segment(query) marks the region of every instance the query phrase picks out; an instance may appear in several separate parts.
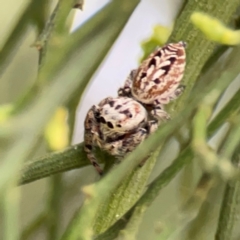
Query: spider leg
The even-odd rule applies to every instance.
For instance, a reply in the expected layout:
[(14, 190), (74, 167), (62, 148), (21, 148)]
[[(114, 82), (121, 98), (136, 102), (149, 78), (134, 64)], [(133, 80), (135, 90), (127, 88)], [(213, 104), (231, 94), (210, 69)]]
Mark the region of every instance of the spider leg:
[(150, 111), (152, 112), (150, 112), (154, 119), (155, 119), (161, 122), (164, 121), (170, 120), (170, 116), (169, 115), (164, 109), (162, 105), (157, 101), (156, 100), (154, 107), (153, 105), (153, 109)]
[(185, 88), (185, 86), (183, 85), (179, 85), (173, 92), (168, 95), (163, 97), (164, 96), (159, 96), (158, 100), (157, 101), (157, 102), (163, 104), (161, 105), (165, 105), (167, 104), (171, 101), (175, 100), (176, 99), (184, 92)]
[[(155, 120), (150, 120), (150, 122), (149, 120), (147, 124), (148, 128), (148, 134), (151, 134), (156, 131), (160, 123), (159, 121)], [(141, 167), (145, 164), (149, 157), (148, 155), (147, 157), (146, 157), (140, 162), (139, 167)]]
[(88, 111), (84, 124), (85, 128), (84, 137), (84, 150), (86, 153), (88, 158), (94, 167), (101, 176), (103, 173), (103, 171), (98, 162), (94, 154), (93, 149), (96, 144), (95, 141), (96, 137), (95, 136), (97, 132), (97, 127), (98, 123), (96, 122), (95, 117), (96, 113), (94, 111), (95, 106), (94, 106)]
[(181, 97), (181, 95), (184, 91), (186, 87), (185, 85), (179, 85), (177, 89), (169, 96), (170, 100), (171, 101), (177, 99), (180, 95)]
[(179, 85), (175, 91), (168, 96), (164, 98), (161, 98), (161, 97), (154, 102), (153, 107), (151, 111), (151, 114), (154, 118), (155, 119), (162, 121), (165, 121), (170, 120), (170, 116), (169, 115), (164, 109), (163, 105), (168, 104), (169, 102), (174, 100), (178, 98), (183, 92), (185, 88), (185, 86), (183, 85)]
[(110, 154), (115, 156), (119, 159), (123, 158), (127, 153), (131, 152), (148, 136), (148, 132), (147, 130), (143, 128), (139, 128), (136, 132), (125, 136), (125, 137), (118, 139), (108, 143), (104, 145), (105, 150), (109, 152)]
[(135, 77), (137, 73), (137, 70), (139, 69), (135, 69), (131, 71), (129, 75), (125, 81), (124, 86), (120, 88), (119, 88), (118, 92), (118, 96), (124, 96), (129, 97), (133, 96), (131, 94), (131, 89), (133, 80)]
[(157, 129), (160, 124), (161, 123), (157, 120), (150, 120), (150, 122), (149, 120), (147, 124), (149, 133), (150, 134), (156, 131)]

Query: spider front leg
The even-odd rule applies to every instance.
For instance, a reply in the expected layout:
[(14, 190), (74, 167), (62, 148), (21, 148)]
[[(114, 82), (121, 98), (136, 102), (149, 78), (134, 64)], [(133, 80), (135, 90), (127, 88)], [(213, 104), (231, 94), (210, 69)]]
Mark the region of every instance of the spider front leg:
[(137, 73), (137, 70), (139, 69), (134, 69), (136, 70), (132, 70), (129, 75), (125, 81), (124, 86), (120, 88), (119, 88), (118, 92), (118, 96), (124, 96), (129, 97), (133, 96), (131, 94), (131, 89), (133, 80), (135, 77)]
[[(151, 120), (147, 122), (148, 134), (149, 135), (156, 131), (158, 128), (160, 124), (160, 122), (156, 120)], [(149, 157), (148, 155), (147, 157), (146, 157), (140, 162), (139, 167), (141, 167), (145, 164)]]
[(150, 134), (156, 131), (157, 129), (160, 124), (161, 123), (157, 120), (150, 120), (150, 122), (149, 120), (147, 124), (148, 130), (148, 134)]
[[(138, 128), (136, 132), (131, 134), (127, 134), (122, 138), (121, 136), (119, 140), (117, 140), (112, 142), (105, 145), (105, 149), (112, 155), (116, 156), (120, 163), (123, 157), (124, 158), (126, 154), (131, 152), (140, 144), (152, 133), (156, 131), (159, 125), (159, 122), (155, 120), (152, 120), (147, 122), (145, 127)], [(147, 159), (146, 157), (139, 165), (140, 167), (144, 164)]]
[(94, 106), (88, 111), (84, 124), (85, 129), (84, 136), (84, 150), (86, 153), (88, 158), (94, 167), (100, 175), (103, 175), (103, 171), (99, 164), (100, 163), (98, 163), (93, 151), (94, 149), (96, 138), (98, 124), (95, 119), (95, 115), (96, 115), (95, 111), (94, 111), (96, 107)]
[(144, 128), (139, 128), (135, 133), (127, 134), (117, 137), (119, 138), (115, 140), (104, 145), (104, 149), (112, 155), (117, 157), (118, 159), (122, 159), (126, 154), (133, 151), (148, 135), (148, 131)]

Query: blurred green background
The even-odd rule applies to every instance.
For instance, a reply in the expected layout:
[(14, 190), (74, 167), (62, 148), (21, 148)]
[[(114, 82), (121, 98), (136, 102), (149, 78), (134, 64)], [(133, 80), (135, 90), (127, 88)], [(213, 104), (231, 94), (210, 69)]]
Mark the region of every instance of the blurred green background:
[[(54, 177), (50, 177), (25, 185), (20, 188), (21, 194), (19, 222), (21, 231), (25, 229), (33, 222), (39, 227), (37, 231), (23, 239), (59, 239), (76, 210), (81, 205), (83, 198), (81, 191), (81, 187), (94, 182), (98, 180), (99, 178), (91, 166), (81, 169), (73, 170)], [(165, 188), (161, 192), (150, 208), (146, 212), (140, 227), (137, 239), (143, 240), (148, 239), (158, 240), (166, 238), (160, 234), (165, 226), (174, 226), (174, 222), (180, 206), (191, 196), (201, 175), (202, 171), (197, 163), (193, 162), (183, 169), (171, 183)], [(36, 48), (31, 46), (35, 41), (39, 34), (38, 29), (32, 25), (28, 27), (23, 39), (19, 41), (19, 45), (9, 65), (1, 77), (0, 86), (0, 104), (6, 104), (18, 100), (33, 83), (38, 71), (38, 52)], [(211, 189), (206, 201), (202, 206), (200, 215), (194, 220), (190, 229), (185, 239), (194, 239), (198, 240), (207, 239), (214, 239), (214, 236), (225, 183), (221, 183)], [(29, 1), (25, 0), (14, 1), (9, 0), (4, 3), (0, 10), (1, 27), (0, 30), (0, 47), (5, 42), (6, 37), (13, 28), (17, 20), (19, 15)], [(149, 180), (150, 182), (175, 159), (179, 151), (179, 146), (175, 138), (170, 138), (160, 155)], [(45, 227), (45, 223), (53, 219), (49, 215), (53, 213), (50, 208), (52, 207), (51, 198), (51, 193), (58, 194), (58, 198), (54, 199), (58, 201), (60, 209), (58, 218), (57, 235), (53, 238), (49, 234)], [(38, 143), (37, 147), (31, 157), (33, 159), (48, 153), (48, 147), (42, 138)], [(141, 42), (146, 40), (151, 34), (148, 34), (139, 42), (135, 56), (131, 56), (131, 64), (141, 57)], [(171, 1), (168, 6), (172, 11), (172, 17), (176, 15), (182, 3), (178, 1)], [(49, 5), (48, 14), (54, 7), (57, 1), (52, 1)], [(3, 233), (3, 221), (3, 217), (0, 218), (0, 234)], [(236, 90), (239, 88), (239, 79), (231, 87)], [(226, 95), (226, 99), (233, 94), (233, 90), (230, 89)], [(238, 239), (239, 233), (236, 228), (235, 239)], [(59, 192), (52, 189), (59, 186)], [(152, 13), (147, 12), (146, 19)], [(81, 131), (81, 126), (75, 131)], [(35, 122), (28, 122), (29, 126)], [(171, 29), (172, 25), (169, 24), (168, 28)], [(84, 116), (81, 111), (80, 118)], [(51, 229), (51, 223), (47, 225)], [(164, 13), (164, 8), (160, 10)], [(161, 23), (156, 21), (156, 25)], [(131, 35), (127, 37), (131, 40)], [(102, 67), (108, 67), (108, 64)], [(89, 105), (84, 107), (88, 109)], [(79, 139), (76, 137), (75, 142)], [(144, 4), (148, 4), (145, 0)], [(121, 47), (118, 51), (122, 51)], [(151, 33), (152, 29), (148, 30)], [(109, 78), (112, 77), (110, 73)]]

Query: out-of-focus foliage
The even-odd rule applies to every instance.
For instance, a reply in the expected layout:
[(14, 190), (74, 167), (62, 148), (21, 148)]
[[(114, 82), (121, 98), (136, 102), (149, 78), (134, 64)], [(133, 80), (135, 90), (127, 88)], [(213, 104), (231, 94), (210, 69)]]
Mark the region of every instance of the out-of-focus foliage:
[(54, 151), (61, 150), (67, 147), (69, 143), (68, 144), (69, 134), (69, 128), (67, 122), (67, 109), (63, 107), (57, 109), (53, 116), (48, 123), (45, 129), (45, 138), (47, 142), (50, 149)]
[[(182, 40), (187, 42), (187, 66), (184, 78), (186, 89), (183, 95), (170, 109), (173, 119), (163, 125), (120, 164), (115, 166), (101, 179), (94, 184), (89, 179), (88, 169), (82, 167), (89, 165), (82, 143), (65, 149), (74, 126), (74, 114), (80, 98), (91, 77), (99, 66), (124, 27), (139, 1), (113, 0), (98, 12), (73, 34), (69, 34), (68, 21), (72, 7), (82, 7), (82, 1), (59, 1), (57, 7), (48, 0), (41, 2), (37, 1), (25, 1), (12, 30), (6, 38), (0, 53), (0, 71), (4, 76), (9, 69), (14, 72), (12, 79), (13, 83), (22, 87), (15, 97), (11, 86), (11, 103), (0, 106), (0, 183), (1, 209), (3, 216), (0, 221), (2, 239), (13, 240), (20, 239), (71, 239), (140, 239), (213, 239), (216, 234), (216, 239), (226, 240), (240, 235), (236, 216), (239, 211), (239, 185), (240, 173), (238, 168), (239, 162), (240, 127), (239, 123), (240, 89), (235, 93), (233, 97), (209, 123), (220, 100), (222, 95), (239, 73), (240, 47), (236, 46), (220, 59), (215, 51), (219, 44), (209, 40), (196, 27), (200, 28), (211, 40), (226, 44), (237, 44), (238, 32), (226, 28), (221, 22), (227, 24), (233, 19), (235, 11), (240, 5), (240, 0), (225, 1), (221, 0), (198, 1), (192, 0), (186, 1), (172, 29), (158, 25), (154, 28), (152, 36), (142, 43), (144, 58), (157, 46)], [(16, 52), (21, 50), (21, 41), (29, 29), (33, 30), (33, 25), (35, 30), (42, 32), (38, 45), (39, 53), (33, 48), (35, 62), (23, 62), (20, 68), (34, 68), (36, 72), (17, 74), (11, 68)], [(71, 172), (66, 179), (60, 175), (52, 176), (47, 182), (47, 199), (41, 200), (30, 212), (31, 198), (27, 194), (33, 194), (36, 202), (44, 194), (34, 189), (26, 194), (23, 188), (15, 186), (77, 168), (84, 168), (75, 175)], [(34, 161), (29, 161), (29, 156), (35, 155), (42, 148), (43, 134), (49, 150), (62, 150), (61, 152), (51, 153)], [(228, 127), (214, 147), (210, 147), (208, 140), (214, 136), (218, 129), (228, 122)], [(111, 157), (97, 150), (97, 156), (101, 162), (113, 162)], [(19, 221), (19, 211), (22, 198), (25, 203), (24, 215), (25, 221)], [(143, 167), (137, 168), (142, 159), (151, 156)], [(206, 211), (210, 198), (215, 209)], [(211, 56), (216, 59), (202, 69)], [(158, 224), (155, 234), (153, 224), (157, 217)], [(46, 22), (46, 14), (51, 9), (54, 9)], [(214, 210), (215, 217), (211, 217), (206, 214)], [(149, 177), (152, 172), (155, 178), (148, 183)], [(226, 183), (225, 193), (220, 189)], [(220, 212), (221, 199), (224, 194), (224, 199)], [(31, 78), (26, 83), (24, 78)], [(155, 220), (151, 217), (155, 214)]]
[(238, 45), (240, 42), (240, 31), (238, 30), (234, 30), (226, 27), (222, 22), (215, 18), (207, 14), (199, 12), (196, 12), (192, 14), (191, 19), (194, 25), (202, 31), (209, 40), (215, 41), (222, 44), (233, 45)]
[(149, 39), (146, 40), (141, 43), (141, 46), (144, 54), (143, 55), (140, 60), (140, 62), (146, 58), (157, 46), (161, 47), (162, 46), (166, 43), (171, 33), (172, 29), (173, 28), (165, 27), (160, 25), (156, 25), (153, 29), (153, 32)]
[(6, 120), (10, 117), (13, 110), (13, 105), (9, 104), (4, 104), (6, 105), (0, 105), (0, 123), (3, 122), (8, 121)]

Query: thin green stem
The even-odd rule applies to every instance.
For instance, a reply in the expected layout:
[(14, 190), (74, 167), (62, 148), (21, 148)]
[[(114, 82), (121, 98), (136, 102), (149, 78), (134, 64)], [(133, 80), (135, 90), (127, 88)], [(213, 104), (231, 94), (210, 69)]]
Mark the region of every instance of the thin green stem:
[(50, 187), (49, 192), (50, 194), (49, 199), (49, 203), (46, 211), (48, 212), (47, 217), (47, 239), (50, 240), (55, 240), (59, 239), (58, 236), (61, 217), (61, 206), (62, 186), (62, 174), (58, 174), (54, 176), (53, 176), (49, 179), (50, 181)]
[[(34, 20), (34, 23), (39, 26), (36, 27), (40, 28), (41, 27), (45, 19), (46, 15), (44, 11), (45, 11), (45, 5), (48, 4), (49, 0), (45, 0), (40, 2), (38, 1), (28, 1), (28, 4), (25, 9), (19, 17), (18, 21), (16, 21), (16, 24), (13, 30), (8, 37), (2, 47), (0, 53), (0, 76), (1, 76), (8, 65), (9, 64), (16, 53), (18, 49), (21, 45), (21, 43), (32, 20)], [(40, 12), (41, 14), (41, 19), (36, 19), (36, 14), (37, 16)]]
[(181, 97), (180, 100), (175, 102), (172, 109), (182, 109), (185, 105), (192, 89), (196, 81), (199, 76), (204, 65), (209, 58), (212, 54), (217, 44), (210, 41), (206, 39), (204, 35), (197, 29), (194, 26), (191, 22), (190, 19), (191, 14), (195, 11), (200, 11), (211, 14), (213, 16), (221, 20), (225, 23), (229, 23), (233, 17), (233, 15), (240, 3), (240, 0), (235, 0), (227, 3), (223, 0), (217, 1), (213, 0), (207, 1), (201, 1), (189, 0), (185, 6), (184, 10), (180, 15), (176, 23), (172, 34), (170, 37), (169, 42), (176, 42), (182, 40), (186, 41), (188, 45), (187, 50), (187, 63), (186, 70), (184, 76), (183, 83), (187, 86), (185, 92)]
[(30, 238), (35, 232), (37, 230), (41, 227), (45, 225), (46, 216), (47, 216), (46, 212), (43, 212), (35, 218), (22, 232), (20, 238), (20, 240), (26, 240)]
[[(88, 160), (85, 152), (84, 151), (84, 147), (82, 142), (81, 144), (75, 145), (64, 150), (64, 151), (47, 154), (46, 157), (42, 157), (38, 159), (32, 161), (28, 161), (28, 163), (23, 167), (21, 177), (19, 184), (24, 184), (46, 177), (50, 176), (54, 174), (90, 165), (90, 161)], [(98, 159), (108, 159), (111, 157), (106, 154), (96, 150), (96, 155)]]
[(161, 149), (161, 145), (156, 152), (149, 157), (142, 167), (140, 167), (131, 172), (127, 177), (126, 175), (120, 186), (119, 186), (114, 190), (114, 194), (110, 194), (110, 195), (98, 209), (102, 209), (96, 214), (94, 222), (94, 236), (102, 232), (103, 232), (125, 214), (135, 203), (137, 201), (144, 190), (150, 174), (154, 166), (158, 156)]
[(19, 218), (19, 201), (20, 189), (16, 188), (9, 188), (5, 191), (3, 200), (4, 202), (3, 211), (4, 209), (4, 226), (3, 231), (4, 235), (4, 239), (9, 240), (17, 240), (19, 235), (19, 222), (18, 224)]
[(144, 214), (147, 209), (147, 207), (145, 206), (136, 206), (132, 215), (130, 219), (124, 229), (119, 232), (119, 234), (118, 239), (125, 240), (133, 240), (137, 239), (136, 237), (139, 229), (140, 223), (141, 225), (142, 219)]
[[(240, 198), (240, 182), (239, 180), (227, 183), (224, 193), (224, 198), (223, 198), (221, 210), (219, 218), (218, 225), (215, 237), (216, 240), (229, 240), (233, 238), (233, 228), (235, 224), (237, 218), (239, 214)], [(233, 159), (235, 164), (239, 164), (239, 156), (235, 156)]]
[(96, 237), (97, 240), (108, 240), (116, 238), (118, 235), (119, 230), (125, 227), (134, 212), (135, 207), (144, 208), (150, 206), (151, 204), (159, 194), (160, 190), (166, 186), (179, 172), (186, 164), (190, 163), (193, 157), (193, 153), (189, 147), (188, 147), (183, 151), (181, 152), (179, 156), (175, 159), (173, 163), (160, 174), (148, 187), (148, 188), (141, 198), (140, 198), (134, 206), (134, 207), (129, 210), (124, 216), (124, 217), (117, 222), (105, 232)]
[(221, 155), (226, 158), (231, 158), (236, 148), (239, 144), (240, 140), (240, 128), (239, 124), (240, 120), (240, 115), (238, 115), (232, 117), (230, 122), (231, 124), (231, 129), (227, 139), (224, 144), (221, 152), (223, 153)]
[[(44, 84), (52, 80), (48, 76), (52, 71), (50, 67), (55, 66), (48, 63), (55, 61), (57, 63), (55, 56), (58, 55), (57, 47), (64, 48), (65, 41), (69, 34), (65, 27), (65, 23), (67, 16), (70, 11), (72, 6), (75, 0), (67, 1), (60, 0), (50, 17), (50, 18), (38, 40), (35, 44), (40, 51), (39, 60), (39, 71), (37, 79), (34, 84), (34, 85), (30, 87), (24, 95), (19, 99), (15, 105), (14, 114), (22, 110), (33, 100), (37, 93), (39, 93)], [(45, 74), (43, 73), (48, 72)]]
[(230, 116), (236, 112), (240, 109), (240, 88), (232, 98), (223, 108), (217, 115), (209, 124), (208, 129), (208, 135), (212, 135), (227, 119), (227, 116)]

